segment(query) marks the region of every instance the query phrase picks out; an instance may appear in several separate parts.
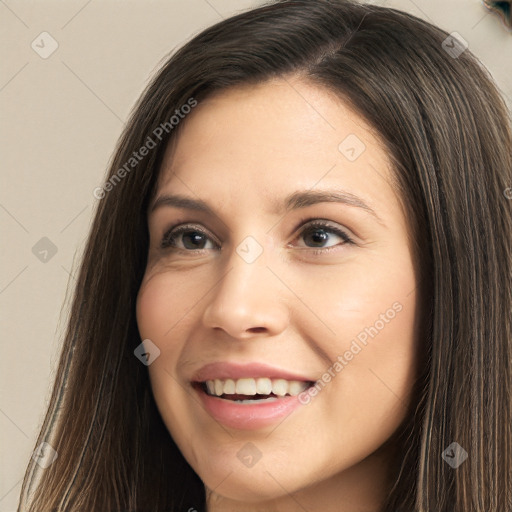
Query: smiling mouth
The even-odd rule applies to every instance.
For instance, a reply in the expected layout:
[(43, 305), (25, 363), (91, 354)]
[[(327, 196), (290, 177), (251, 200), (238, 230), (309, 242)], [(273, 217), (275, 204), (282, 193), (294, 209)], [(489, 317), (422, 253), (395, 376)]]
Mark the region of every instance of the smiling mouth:
[(219, 379), (214, 379), (201, 382), (195, 382), (194, 385), (207, 395), (224, 400), (235, 402), (241, 404), (249, 404), (264, 403), (276, 401), (286, 396), (296, 396), (310, 387), (314, 385), (314, 381), (303, 381), (280, 379), (272, 379), (263, 377), (261, 378)]

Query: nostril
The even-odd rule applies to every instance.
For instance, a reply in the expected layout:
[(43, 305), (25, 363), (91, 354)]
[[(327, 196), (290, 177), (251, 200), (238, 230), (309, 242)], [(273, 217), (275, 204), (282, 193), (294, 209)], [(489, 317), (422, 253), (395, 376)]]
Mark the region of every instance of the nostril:
[(260, 333), (261, 332), (265, 332), (265, 328), (263, 327), (257, 327), (248, 329), (250, 332)]

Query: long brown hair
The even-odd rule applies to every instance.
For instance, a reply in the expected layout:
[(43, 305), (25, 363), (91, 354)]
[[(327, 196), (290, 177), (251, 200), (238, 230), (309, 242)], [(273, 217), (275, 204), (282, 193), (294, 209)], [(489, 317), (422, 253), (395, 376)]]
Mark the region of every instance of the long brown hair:
[[(136, 322), (135, 300), (145, 269), (148, 246), (147, 205), (153, 195), (164, 149), (186, 122), (186, 116), (170, 129), (170, 118), (192, 99), (199, 102), (217, 90), (296, 74), (337, 94), (374, 128), (392, 159), (395, 180), (412, 229), (415, 258), (422, 277), (424, 357), (413, 408), (395, 437), (403, 446), (383, 512), (504, 512), (512, 509), (512, 352), (511, 329), (512, 303), (512, 164), (510, 115), (490, 75), (472, 54), (441, 29), (399, 10), (342, 0), (276, 1), (220, 22), (197, 35), (166, 62), (139, 99), (119, 141), (97, 209), (82, 260), (51, 400), (36, 446), (45, 440), (59, 455), (46, 470), (30, 460), (21, 491), (20, 512), (73, 511), (143, 511), (206, 510), (204, 485), (182, 456), (161, 419), (151, 393), (147, 369), (133, 354), (141, 341)], [(455, 441), (469, 455), (458, 467), (446, 463), (445, 450)], [(143, 145), (149, 146), (148, 136), (155, 145), (135, 164), (130, 159)]]

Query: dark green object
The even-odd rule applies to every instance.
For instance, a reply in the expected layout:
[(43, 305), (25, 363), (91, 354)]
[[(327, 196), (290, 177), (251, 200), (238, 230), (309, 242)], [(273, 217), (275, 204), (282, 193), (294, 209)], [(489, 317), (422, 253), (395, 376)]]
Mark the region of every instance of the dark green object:
[(484, 4), (490, 9), (496, 12), (503, 18), (505, 23), (508, 27), (512, 27), (511, 0), (505, 1), (494, 1), (484, 0)]

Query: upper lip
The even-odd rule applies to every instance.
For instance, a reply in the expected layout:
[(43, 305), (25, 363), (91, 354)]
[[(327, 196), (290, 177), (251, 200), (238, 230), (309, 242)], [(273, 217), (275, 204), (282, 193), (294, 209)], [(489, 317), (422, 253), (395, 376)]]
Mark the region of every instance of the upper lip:
[(287, 380), (305, 381), (306, 382), (315, 381), (315, 379), (287, 371), (277, 367), (263, 363), (256, 362), (247, 364), (242, 364), (226, 362), (214, 362), (205, 365), (198, 370), (193, 377), (191, 381), (202, 382), (207, 380), (222, 379), (231, 379), (235, 380), (243, 377), (262, 378), (266, 377), (273, 379), (281, 378)]

